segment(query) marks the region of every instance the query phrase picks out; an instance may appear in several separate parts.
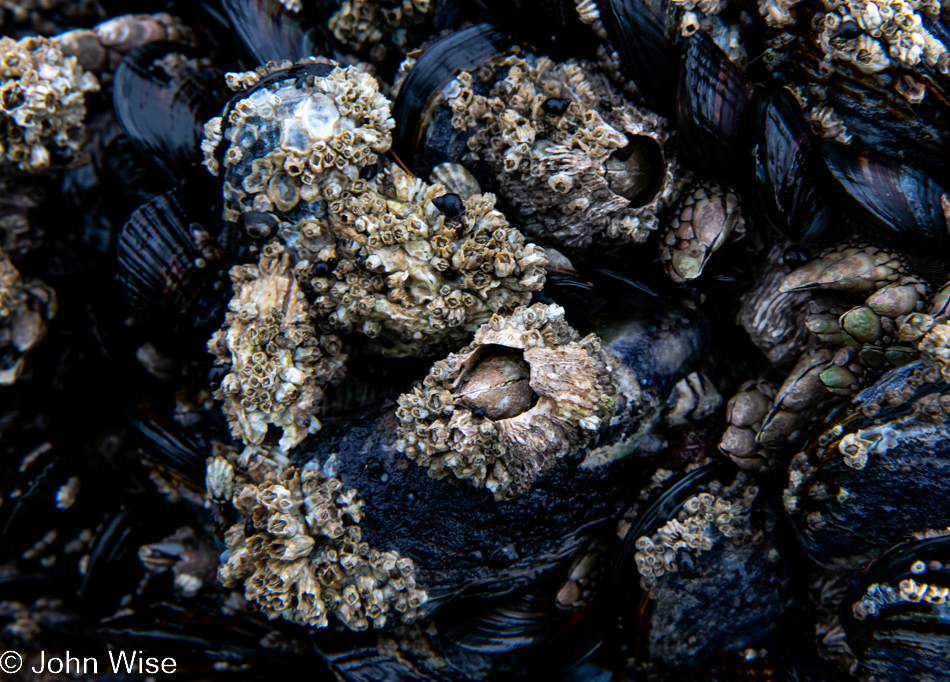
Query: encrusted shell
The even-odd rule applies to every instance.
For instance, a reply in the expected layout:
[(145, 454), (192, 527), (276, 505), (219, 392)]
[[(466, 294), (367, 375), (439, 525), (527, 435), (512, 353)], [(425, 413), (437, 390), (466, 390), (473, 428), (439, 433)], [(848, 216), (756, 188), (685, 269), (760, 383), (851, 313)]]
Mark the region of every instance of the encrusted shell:
[(574, 250), (584, 250), (599, 242), (645, 241), (658, 224), (657, 215), (671, 203), (676, 190), (677, 163), (667, 144), (666, 120), (651, 112), (634, 106), (615, 93), (604, 75), (597, 73), (589, 63), (570, 60), (558, 64), (546, 57), (510, 55), (491, 64), (497, 79), (487, 94), (470, 72), (463, 72), (444, 88), (441, 95), (452, 112), (451, 126), (472, 133), (467, 147), (487, 162), (498, 174), (502, 194), (517, 210), (528, 235)]
[(66, 57), (56, 43), (44, 37), (30, 37), (15, 41), (7, 36), (0, 39), (0, 157), (27, 172), (41, 172), (51, 166), (51, 152), (64, 153), (70, 157), (77, 157), (85, 140), (85, 95), (100, 90), (97, 79), (78, 65), (76, 57)]
[[(508, 317), (496, 315), (476, 333), (473, 344), (435, 364), (422, 385), (399, 397), (397, 415), (400, 421), (397, 448), (417, 463), (428, 468), (430, 476), (441, 478), (451, 475), (492, 491), (498, 500), (527, 491), (535, 480), (563, 457), (586, 445), (616, 409), (616, 388), (598, 337), (590, 335), (578, 341), (576, 331), (563, 321), (564, 310), (556, 305), (536, 304), (528, 308), (519, 308)], [(483, 366), (483, 361), (504, 348), (517, 351), (505, 355), (527, 365), (528, 383), (533, 394), (524, 402), (524, 396), (498, 393), (491, 398), (507, 397), (517, 404), (511, 409), (503, 408), (493, 420), (482, 406), (472, 406), (470, 385)], [(481, 377), (501, 388), (523, 377), (494, 369)]]
[(381, 551), (364, 542), (360, 525), (363, 503), (355, 489), (344, 489), (340, 481), (311, 466), (296, 468), (277, 452), (249, 445), (242, 454), (208, 460), (208, 481), (220, 481), (220, 471), (229, 471), (227, 486), (215, 485), (219, 501), (230, 501), (244, 518), (225, 532), (226, 551), (219, 569), (219, 577), (227, 588), (243, 583), (245, 598), (258, 604), (265, 615), (312, 627), (327, 627), (330, 613), (352, 630), (383, 627), (395, 619), (403, 623), (412, 622), (428, 598), (426, 592), (416, 588), (413, 561), (393, 551)]
[(341, 353), (341, 342), (334, 336), (318, 337), (310, 319), (311, 309), (290, 269), (290, 258), (281, 245), (273, 242), (264, 248), (257, 266), (236, 266), (231, 271), (235, 294), (231, 301), (224, 327), (213, 335), (208, 347), (222, 365), (231, 366), (214, 397), (224, 401), (224, 410), (235, 438), (254, 444), (262, 443), (271, 424), (282, 428), (281, 449), (288, 451), (321, 427), (315, 416), (322, 402), (324, 386), (342, 377), (346, 356)]

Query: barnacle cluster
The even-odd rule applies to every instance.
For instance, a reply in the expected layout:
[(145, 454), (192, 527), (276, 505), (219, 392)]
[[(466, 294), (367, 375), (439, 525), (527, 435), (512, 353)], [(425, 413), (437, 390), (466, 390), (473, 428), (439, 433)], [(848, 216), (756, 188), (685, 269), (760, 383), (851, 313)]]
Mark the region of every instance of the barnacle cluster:
[(578, 340), (576, 331), (563, 320), (564, 310), (556, 305), (536, 304), (516, 309), (510, 316), (495, 315), (477, 331), (473, 343), (434, 365), (423, 383), (399, 398), (397, 416), (400, 420), (398, 448), (437, 479), (452, 475), (492, 491), (498, 500), (527, 491), (535, 480), (562, 458), (585, 445), (616, 409), (616, 391), (608, 359), (595, 334)]
[(702, 492), (686, 500), (677, 514), (660, 527), (650, 536), (639, 536), (635, 542), (636, 553), (635, 560), (643, 589), (651, 589), (666, 573), (677, 572), (682, 552), (695, 556), (702, 552), (711, 550), (715, 544), (725, 539), (734, 543), (744, 542), (752, 535), (749, 513), (758, 494), (758, 487), (749, 484), (744, 474), (739, 474), (728, 487), (716, 481), (711, 482), (708, 492)]
[(544, 56), (509, 54), (492, 65), (497, 79), (486, 88), (471, 71), (461, 72), (441, 93), (453, 113), (451, 124), (455, 129), (472, 132), (467, 146), (498, 172), (503, 194), (515, 206), (530, 236), (540, 235), (576, 250), (587, 249), (595, 239), (643, 242), (658, 225), (657, 215), (673, 200), (677, 164), (666, 146), (665, 120), (649, 111), (635, 107), (617, 94), (604, 75), (595, 71), (587, 62), (572, 60), (556, 63)]
[(352, 630), (383, 627), (394, 622), (411, 623), (427, 600), (427, 594), (415, 584), (413, 561), (393, 551), (380, 551), (364, 541), (360, 525), (363, 503), (355, 489), (344, 489), (341, 483), (310, 464), (298, 469), (279, 453), (252, 446), (239, 455), (231, 453), (208, 460), (209, 491), (215, 500), (232, 502), (243, 517), (225, 532), (226, 552), (218, 573), (226, 587), (243, 583), (246, 598), (256, 602), (269, 618), (280, 618), (311, 627), (327, 627), (330, 613)]
[(375, 81), (357, 69), (311, 63), (300, 79), (293, 75), (254, 87), (266, 71), (231, 77), (231, 81), (249, 89), (247, 97), (237, 102), (225, 121), (209, 121), (204, 147), (209, 170), (218, 171), (218, 155), (223, 153), (225, 220), (236, 220), (245, 212), (269, 213), (280, 220), (277, 238), (292, 250), (295, 276), (312, 298), (315, 314), (322, 329), (342, 333), (358, 331), (377, 341), (377, 349), (395, 355), (425, 353), (448, 342), (461, 341), (496, 312), (507, 312), (524, 303), (544, 284), (544, 251), (525, 240), (496, 209), (494, 195), (476, 195), (462, 200), (439, 185), (429, 185), (379, 156), (391, 145), (389, 103), (378, 91)]
[(341, 351), (341, 341), (332, 335), (318, 336), (311, 320), (311, 309), (290, 268), (290, 257), (281, 244), (275, 242), (264, 246), (257, 265), (238, 265), (230, 271), (234, 292), (223, 329), (215, 333), (209, 342), (209, 350), (217, 357), (217, 363), (230, 369), (214, 396), (224, 402), (224, 410), (235, 438), (247, 443), (262, 443), (270, 424), (282, 429), (281, 448), (288, 451), (321, 427), (315, 415), (319, 411), (323, 398), (323, 387), (342, 377), (346, 356)]
[(386, 55), (384, 39), (388, 39), (398, 47), (405, 48), (407, 40), (407, 31), (416, 25), (424, 23), (435, 10), (438, 3), (428, 0), (403, 0), (397, 3), (383, 3), (378, 0), (343, 0), (340, 7), (330, 18), (328, 27), (336, 39), (356, 52), (369, 47), (369, 59), (375, 62), (382, 61)]
[(0, 370), (0, 385), (9, 385), (14, 383), (23, 371), (26, 353), (40, 342), (45, 335), (50, 321), (56, 314), (56, 293), (39, 279), (23, 279), (4, 252), (0, 251), (0, 347), (7, 358)]
[[(877, 616), (883, 607), (904, 602), (913, 603), (946, 604), (950, 595), (950, 588), (945, 585), (928, 583), (925, 576), (918, 580), (907, 578), (900, 580), (898, 585), (874, 583), (869, 586), (864, 596), (859, 600), (853, 603), (852, 608), (854, 617), (859, 620)], [(925, 572), (927, 568), (925, 564), (922, 570), (913, 571), (919, 574)]]
[[(925, 443), (928, 437), (942, 438), (937, 426), (950, 420), (950, 397), (928, 389), (934, 385), (942, 386), (950, 379), (950, 324), (936, 324), (919, 342), (920, 363), (899, 382), (887, 382), (868, 395), (860, 408), (861, 413), (871, 419), (885, 409), (902, 408), (898, 416), (879, 421), (863, 430), (846, 433), (833, 429), (819, 440), (819, 451), (828, 453), (824, 457), (839, 459), (848, 468), (860, 471), (868, 466), (870, 455), (885, 456), (890, 448), (901, 443), (897, 437), (904, 422), (917, 429), (915, 437)], [(822, 495), (816, 494), (814, 482), (818, 464), (811, 452), (800, 452), (793, 457), (789, 469), (789, 484), (784, 493), (784, 503), (789, 514), (799, 513), (800, 499), (805, 493), (815, 499), (833, 499), (841, 506), (849, 499), (849, 492), (843, 486), (837, 491), (827, 491)], [(822, 514), (817, 511), (808, 514), (807, 523), (813, 527), (823, 526)]]
[(228, 83), (236, 91), (247, 91), (247, 96), (236, 102), (225, 119), (212, 118), (205, 127), (210, 134), (204, 146), (206, 166), (216, 175), (219, 171), (218, 155), (222, 156), (226, 220), (233, 221), (246, 211), (289, 213), (299, 204), (327, 198), (342, 182), (357, 180), (360, 168), (376, 164), (378, 154), (389, 149), (393, 124), (388, 102), (379, 92), (375, 80), (353, 67), (335, 68), (316, 63), (302, 66), (304, 73), (289, 73), (272, 86), (255, 86), (273, 70), (266, 67), (243, 74), (229, 74)]
[(380, 349), (391, 354), (405, 354), (410, 345), (422, 354), (448, 342), (462, 341), (496, 312), (506, 312), (528, 301), (531, 291), (539, 290), (544, 283), (544, 251), (524, 239), (495, 208), (495, 197), (490, 194), (472, 196), (447, 215), (435, 206), (442, 196), (452, 200), (441, 185), (431, 186), (391, 165), (373, 183), (356, 181), (340, 195), (338, 212), (331, 206), (330, 229), (338, 238), (335, 248), (316, 253), (314, 263), (336, 261), (336, 267), (329, 276), (301, 275), (315, 294), (315, 308), (331, 329), (343, 332), (360, 331), (371, 338), (380, 337)]
[(781, 28), (795, 24), (795, 20), (793, 13), (794, 8), (799, 4), (800, 0), (758, 0), (757, 5), (759, 13), (770, 27)]
[(847, 62), (866, 73), (877, 73), (893, 65), (914, 66), (921, 62), (946, 74), (950, 71), (950, 54), (945, 46), (924, 27), (921, 13), (939, 19), (941, 4), (933, 0), (913, 0), (893, 2), (880, 2), (860, 0), (825, 0), (825, 13), (822, 20), (822, 31), (819, 39), (829, 70), (833, 61)]
[(85, 95), (100, 90), (97, 79), (78, 65), (75, 57), (66, 57), (54, 41), (40, 37), (28, 37), (17, 41), (4, 36), (0, 40), (0, 153), (6, 162), (16, 164), (22, 171), (41, 172), (64, 158), (70, 161), (79, 155), (86, 135), (83, 123), (86, 111)]

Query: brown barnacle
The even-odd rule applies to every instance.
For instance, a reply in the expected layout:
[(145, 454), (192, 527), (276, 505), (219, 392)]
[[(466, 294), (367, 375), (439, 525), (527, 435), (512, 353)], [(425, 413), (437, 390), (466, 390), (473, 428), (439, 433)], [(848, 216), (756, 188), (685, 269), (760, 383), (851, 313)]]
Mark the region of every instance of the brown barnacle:
[(84, 122), (86, 112), (85, 95), (99, 90), (98, 80), (79, 66), (75, 57), (66, 56), (52, 39), (34, 36), (16, 41), (8, 37), (0, 37), (0, 147), (3, 160), (28, 172), (42, 172), (50, 167), (52, 152), (72, 162), (79, 160), (86, 137)]
[(669, 276), (675, 282), (689, 281), (699, 276), (711, 255), (731, 238), (741, 238), (745, 232), (745, 223), (737, 196), (713, 182), (702, 182), (684, 193), (672, 211), (660, 244), (660, 255)]
[(496, 499), (510, 498), (528, 490), (536, 479), (562, 458), (587, 444), (616, 409), (616, 389), (608, 362), (596, 335), (577, 340), (577, 333), (563, 320), (564, 310), (556, 305), (537, 304), (518, 308), (510, 316), (495, 315), (477, 331), (472, 344), (436, 363), (424, 381), (398, 399), (398, 449), (438, 479), (451, 475), (493, 492)]
[(42, 340), (48, 329), (49, 322), (56, 314), (57, 306), (55, 292), (42, 281), (35, 279), (23, 279), (18, 271), (4, 253), (0, 250), (0, 347), (11, 358), (0, 369), (0, 385), (11, 385), (20, 377), (25, 365), (26, 354)]
[(898, 281), (905, 272), (906, 266), (900, 254), (890, 252), (879, 246), (864, 244), (842, 245), (824, 251), (788, 275), (779, 287), (782, 292), (788, 292), (818, 289), (824, 289), (836, 291), (870, 293), (890, 283)]
[[(857, 381), (848, 367), (848, 355), (843, 348), (841, 356), (824, 347), (804, 353), (781, 386), (756, 438), (758, 444), (767, 448), (778, 448), (801, 442), (812, 422), (817, 418), (821, 406), (827, 405), (834, 395), (828, 384), (838, 378), (849, 385), (841, 387), (837, 382), (834, 387), (848, 390), (849, 395), (856, 387)], [(846, 373), (839, 377), (836, 372)]]
[(341, 378), (346, 355), (327, 352), (327, 348), (339, 348), (338, 344), (321, 344), (311, 321), (311, 309), (294, 276), (290, 256), (278, 242), (271, 242), (263, 248), (257, 266), (236, 266), (230, 271), (234, 292), (223, 328), (214, 334), (208, 344), (209, 352), (216, 356), (217, 363), (230, 369), (214, 396), (222, 401), (234, 437), (247, 443), (262, 444), (269, 425), (273, 424), (283, 430), (279, 448), (288, 451), (321, 426), (314, 414), (318, 413), (323, 399), (323, 387)]
[(950, 381), (950, 324), (937, 324), (921, 340), (918, 347), (920, 352), (922, 361), (928, 366), (938, 371), (942, 377), (944, 381)]
[(464, 71), (443, 90), (446, 105), (453, 110), (452, 127), (473, 133), (466, 144), (495, 170), (500, 184), (500, 194), (515, 208), (527, 234), (575, 251), (627, 241), (643, 242), (659, 224), (657, 215), (669, 206), (681, 183), (674, 156), (667, 144), (666, 120), (626, 102), (592, 63), (573, 60), (559, 63), (529, 54), (504, 56), (490, 66), (497, 74), (508, 73), (505, 78), (499, 77), (486, 94), (475, 94), (473, 75)]
[(722, 405), (722, 397), (716, 388), (706, 376), (697, 372), (693, 372), (676, 384), (668, 401), (669, 410), (666, 416), (666, 423), (671, 426), (679, 426), (703, 419), (717, 411)]
[[(312, 465), (296, 468), (277, 452), (250, 447), (243, 454), (229, 453), (221, 458), (234, 468), (233, 504), (245, 518), (231, 526), (225, 534), (226, 548), (217, 572), (225, 586), (243, 585), (246, 599), (257, 603), (265, 615), (312, 627), (328, 627), (328, 616), (333, 615), (350, 629), (381, 628), (394, 622), (409, 623), (416, 619), (429, 596), (416, 586), (414, 562), (394, 551), (380, 551), (363, 542), (359, 510), (363, 503), (355, 489), (344, 489), (339, 479), (330, 477)], [(245, 466), (257, 456), (280, 463), (276, 469), (252, 468)]]

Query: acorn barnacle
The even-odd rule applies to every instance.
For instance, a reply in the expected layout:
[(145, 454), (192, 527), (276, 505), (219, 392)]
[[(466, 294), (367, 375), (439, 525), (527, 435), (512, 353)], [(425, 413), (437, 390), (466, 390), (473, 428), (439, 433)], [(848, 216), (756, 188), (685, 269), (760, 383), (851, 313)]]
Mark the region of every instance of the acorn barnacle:
[(273, 215), (280, 223), (276, 236), (293, 256), (293, 272), (312, 303), (318, 326), (328, 333), (360, 332), (374, 341), (370, 347), (390, 355), (422, 354), (466, 338), (495, 312), (506, 312), (528, 302), (531, 293), (543, 287), (545, 258), (541, 249), (527, 242), (496, 209), (494, 195), (473, 195), (446, 212), (446, 187), (427, 183), (404, 171), (382, 155), (391, 145), (389, 105), (372, 78), (357, 69), (315, 61), (299, 64), (272, 64), (249, 73), (228, 75), (233, 88), (247, 91), (221, 118), (208, 121), (203, 148), (208, 169), (223, 173), (224, 219), (232, 222), (249, 213)]
[(510, 316), (496, 315), (478, 330), (473, 343), (434, 365), (423, 383), (399, 398), (397, 416), (400, 422), (397, 448), (418, 464), (427, 467), (431, 477), (442, 478), (451, 475), (492, 491), (496, 499), (510, 498), (528, 490), (537, 477), (586, 444), (616, 409), (616, 389), (607, 356), (595, 334), (578, 340), (578, 333), (563, 320), (564, 310), (556, 305), (537, 304), (516, 309)]
[(531, 237), (541, 236), (574, 250), (585, 250), (598, 240), (643, 242), (658, 225), (657, 214), (668, 207), (674, 196), (676, 163), (667, 141), (666, 121), (652, 112), (632, 106), (617, 95), (603, 76), (595, 72), (588, 63), (571, 60), (558, 64), (546, 57), (509, 55), (492, 66), (500, 77), (488, 93), (481, 95), (471, 73), (463, 72), (441, 93), (453, 113), (452, 127), (472, 134), (467, 143), (468, 149), (484, 157), (498, 174), (504, 196), (515, 206)]
[(279, 243), (273, 242), (264, 247), (257, 265), (234, 266), (230, 274), (235, 288), (224, 327), (213, 335), (208, 347), (220, 364), (231, 368), (214, 396), (224, 402), (224, 410), (235, 438), (247, 443), (262, 444), (270, 424), (282, 429), (280, 448), (288, 451), (321, 427), (315, 415), (321, 406), (324, 386), (342, 377), (346, 355), (340, 353), (340, 341), (332, 336), (319, 336), (310, 321), (310, 307), (290, 269), (290, 256)]
[(41, 37), (30, 37), (15, 41), (7, 36), (0, 39), (0, 156), (7, 162), (16, 164), (20, 169), (29, 172), (39, 172), (51, 167), (51, 153), (71, 163), (79, 156), (85, 139), (85, 95), (100, 90), (97, 79), (78, 65), (76, 57), (66, 57), (54, 41)]
[(279, 451), (249, 445), (242, 454), (208, 459), (208, 472), (229, 470), (230, 484), (219, 492), (219, 501), (230, 501), (244, 518), (227, 529), (219, 577), (227, 587), (243, 583), (245, 598), (258, 604), (265, 615), (312, 627), (327, 627), (331, 614), (352, 630), (383, 627), (394, 622), (410, 623), (427, 600), (426, 592), (416, 587), (413, 561), (394, 551), (380, 551), (366, 543), (360, 525), (363, 503), (356, 489), (345, 489), (340, 481), (307, 464), (301, 468), (289, 464)]

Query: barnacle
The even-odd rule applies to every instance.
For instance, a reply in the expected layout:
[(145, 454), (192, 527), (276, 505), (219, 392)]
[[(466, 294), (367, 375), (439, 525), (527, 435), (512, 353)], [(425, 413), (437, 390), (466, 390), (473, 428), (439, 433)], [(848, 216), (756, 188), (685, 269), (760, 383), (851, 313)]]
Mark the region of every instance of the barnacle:
[(899, 280), (907, 271), (903, 256), (898, 252), (893, 252), (878, 246), (865, 244), (844, 244), (825, 250), (807, 263), (788, 275), (780, 286), (780, 291), (789, 292), (819, 288), (840, 291), (871, 292), (888, 284)]
[(292, 622), (313, 627), (327, 627), (330, 613), (352, 630), (379, 628), (393, 622), (412, 623), (427, 600), (427, 593), (416, 586), (413, 561), (394, 551), (381, 551), (365, 542), (360, 526), (362, 502), (356, 489), (344, 489), (339, 479), (329, 477), (313, 466), (293, 467), (279, 454), (250, 445), (242, 454), (209, 459), (209, 473), (229, 469), (230, 486), (220, 489), (219, 501), (230, 501), (245, 517), (225, 532), (226, 551), (218, 573), (226, 587), (243, 583), (246, 598), (257, 603), (269, 618), (281, 617)]
[(694, 555), (711, 550), (716, 543), (726, 540), (736, 543), (746, 541), (753, 534), (749, 513), (758, 494), (758, 486), (748, 485), (744, 474), (739, 474), (733, 483), (726, 487), (714, 481), (708, 492), (702, 492), (686, 500), (677, 514), (660, 527), (650, 537), (645, 535), (637, 538), (634, 545), (636, 549), (635, 561), (643, 589), (650, 589), (666, 574), (677, 571), (682, 551)]
[(675, 191), (676, 163), (666, 145), (666, 121), (651, 112), (633, 106), (617, 95), (603, 74), (598, 73), (586, 62), (570, 60), (558, 64), (546, 57), (508, 55), (492, 65), (497, 79), (485, 95), (470, 72), (462, 72), (441, 93), (452, 112), (452, 127), (472, 133), (467, 146), (498, 171), (503, 194), (517, 209), (529, 235), (553, 239), (558, 243), (581, 251), (597, 240), (643, 242), (658, 225), (657, 214), (671, 202)]
[(508, 316), (496, 315), (476, 332), (473, 343), (434, 365), (423, 383), (399, 398), (397, 416), (400, 422), (397, 448), (418, 464), (428, 468), (430, 477), (441, 478), (451, 475), (492, 491), (498, 500), (527, 491), (535, 480), (563, 457), (586, 445), (616, 409), (616, 390), (607, 357), (594, 334), (577, 341), (577, 332), (564, 321), (562, 307), (537, 303), (529, 308), (521, 307)]
[(51, 167), (51, 153), (72, 161), (78, 156), (85, 139), (84, 118), (86, 113), (85, 94), (99, 91), (98, 79), (78, 66), (76, 57), (66, 57), (53, 40), (39, 37), (30, 37), (15, 41), (7, 36), (0, 39), (0, 147), (3, 159), (28, 172), (39, 172)]
[[(835, 60), (846, 62), (867, 73), (876, 73), (894, 65), (914, 66), (922, 62), (931, 67), (937, 67), (945, 74), (950, 68), (950, 54), (945, 46), (923, 26), (921, 13), (936, 16), (940, 15), (940, 3), (932, 0), (911, 0), (907, 2), (892, 3), (845, 0), (825, 0), (824, 4), (827, 11), (823, 16), (822, 30), (819, 41), (827, 62)], [(844, 25), (851, 27), (849, 31), (841, 30)]]
[(300, 273), (316, 296), (314, 305), (319, 317), (333, 330), (343, 332), (360, 331), (371, 338), (379, 338), (377, 348), (390, 354), (425, 353), (448, 342), (462, 341), (496, 312), (506, 312), (528, 302), (531, 293), (544, 286), (544, 251), (524, 239), (495, 208), (495, 197), (490, 194), (471, 196), (446, 215), (434, 203), (447, 193), (442, 185), (429, 185), (390, 164), (371, 182), (353, 182), (331, 203), (328, 230), (336, 239), (334, 246), (316, 252), (314, 262), (337, 263), (331, 274), (321, 277)]
[[(242, 74), (228, 74), (229, 85), (237, 91), (246, 90), (247, 96), (233, 104), (225, 120), (215, 118), (206, 123), (205, 164), (216, 175), (223, 165), (224, 220), (235, 221), (244, 211), (270, 212), (293, 219), (296, 214), (315, 210), (307, 204), (334, 193), (339, 183), (357, 180), (360, 168), (375, 165), (379, 154), (390, 149), (393, 123), (388, 101), (381, 95), (374, 79), (354, 67), (334, 67), (314, 61), (287, 72), (283, 79), (279, 71), (290, 64), (278, 64)], [(269, 76), (278, 80), (256, 86), (261, 79)]]
[(383, 3), (378, 0), (343, 0), (340, 7), (330, 18), (328, 27), (336, 39), (356, 52), (370, 47), (370, 59), (375, 62), (382, 61), (386, 55), (386, 50), (383, 44), (384, 38), (388, 38), (399, 47), (405, 47), (407, 29), (425, 22), (436, 9), (437, 3), (427, 0), (404, 0), (398, 3)]
[[(282, 221), (277, 236), (294, 253), (294, 273), (313, 298), (315, 314), (324, 330), (343, 333), (358, 331), (377, 341), (376, 348), (393, 355), (424, 354), (443, 344), (464, 339), (495, 312), (507, 312), (524, 303), (544, 285), (544, 252), (524, 239), (495, 208), (494, 195), (474, 195), (462, 201), (439, 185), (429, 185), (379, 156), (391, 145), (389, 103), (379, 92), (374, 80), (356, 69), (315, 63), (303, 66), (305, 75), (301, 80), (292, 71), (282, 80), (277, 65), (231, 79), (251, 94), (235, 104), (225, 123), (213, 120), (206, 126), (205, 161), (213, 171), (223, 151), (225, 220), (234, 220), (249, 211), (270, 213)], [(256, 85), (264, 76), (277, 79)]]
[(121, 58), (136, 48), (152, 42), (165, 41), (195, 44), (194, 31), (172, 15), (163, 12), (152, 14), (126, 14), (107, 20), (90, 29), (77, 29), (55, 36), (56, 44), (66, 56), (75, 56), (83, 70), (97, 70), (109, 66), (114, 67)]
[(0, 385), (9, 385), (14, 383), (23, 371), (26, 353), (40, 342), (45, 335), (50, 321), (56, 314), (56, 293), (40, 280), (23, 278), (4, 253), (0, 250), (0, 346), (7, 358), (0, 370)]
[(236, 266), (230, 271), (235, 294), (230, 304), (224, 327), (214, 334), (208, 345), (220, 364), (231, 368), (214, 397), (222, 400), (234, 437), (248, 443), (262, 443), (271, 423), (282, 429), (280, 448), (288, 451), (321, 427), (315, 415), (322, 403), (324, 386), (342, 377), (346, 356), (342, 354), (340, 340), (333, 336), (318, 336), (310, 319), (311, 309), (290, 269), (290, 256), (279, 243), (270, 243), (263, 249), (257, 266)]

